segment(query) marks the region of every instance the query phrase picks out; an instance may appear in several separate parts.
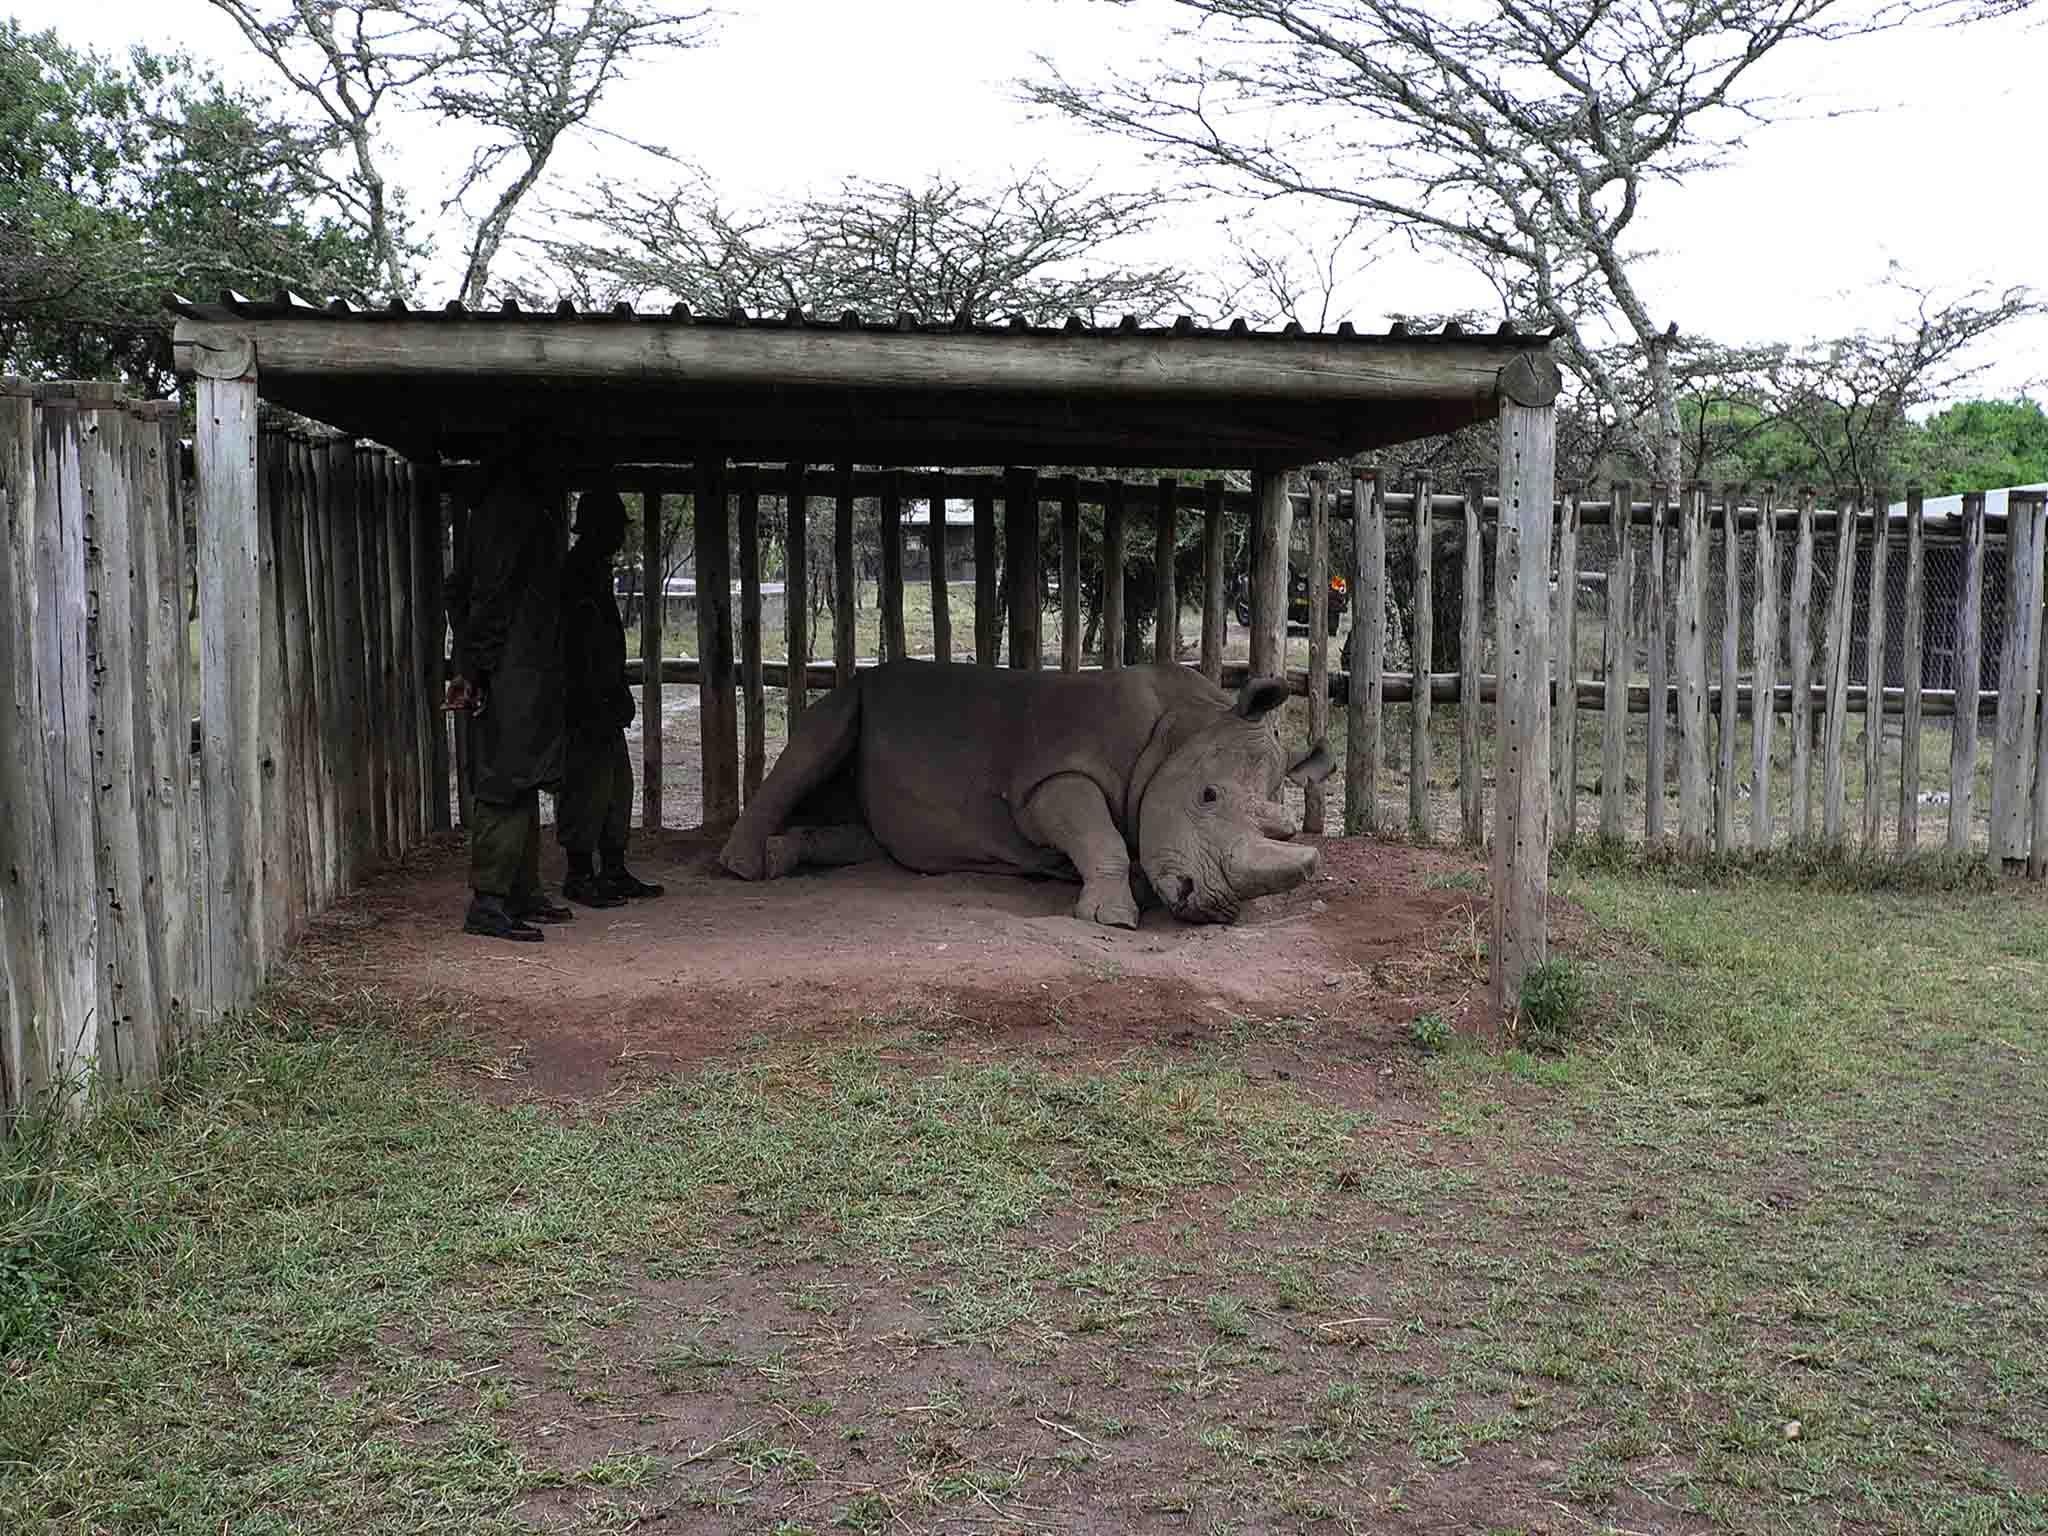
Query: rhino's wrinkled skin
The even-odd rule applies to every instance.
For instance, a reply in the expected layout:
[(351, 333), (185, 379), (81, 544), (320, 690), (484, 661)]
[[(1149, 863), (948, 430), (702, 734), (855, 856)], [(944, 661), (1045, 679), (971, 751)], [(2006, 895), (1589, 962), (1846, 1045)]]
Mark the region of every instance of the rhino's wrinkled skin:
[(1183, 921), (1229, 922), (1251, 898), (1293, 889), (1318, 868), (1315, 848), (1290, 843), (1300, 824), (1280, 799), (1282, 782), (1311, 783), (1331, 771), (1321, 743), (1290, 765), (1277, 734), (1284, 682), (1253, 678), (1233, 698), (1186, 668), (1162, 665), (1086, 673), (999, 670), (905, 660), (867, 671), (812, 706), (721, 850), (724, 867), (749, 880), (782, 874), (804, 863), (846, 863), (883, 854), (921, 872), (1001, 872), (1079, 879), (1078, 917), (1111, 925), (1136, 926), (1140, 898), (1149, 890)]

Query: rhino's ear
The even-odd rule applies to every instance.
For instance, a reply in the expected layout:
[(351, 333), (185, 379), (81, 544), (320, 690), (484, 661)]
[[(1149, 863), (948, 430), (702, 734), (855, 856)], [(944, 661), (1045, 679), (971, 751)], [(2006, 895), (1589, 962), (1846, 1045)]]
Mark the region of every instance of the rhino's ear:
[(1288, 686), (1284, 679), (1249, 677), (1239, 690), (1235, 705), (1235, 712), (1238, 716), (1252, 720), (1259, 720), (1285, 703), (1289, 693)]
[(1289, 764), (1285, 774), (1286, 781), (1300, 787), (1321, 782), (1333, 772), (1335, 765), (1324, 741), (1318, 741), (1306, 752)]

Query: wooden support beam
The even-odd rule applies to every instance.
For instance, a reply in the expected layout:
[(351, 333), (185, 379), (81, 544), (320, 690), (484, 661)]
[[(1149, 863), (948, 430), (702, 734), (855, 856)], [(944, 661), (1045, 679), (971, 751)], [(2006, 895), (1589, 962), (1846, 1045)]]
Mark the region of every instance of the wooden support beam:
[(1496, 803), (1492, 863), (1492, 924), (1489, 965), (1492, 1000), (1497, 1014), (1508, 1017), (1518, 1010), (1523, 979), (1546, 960), (1550, 793), (1549, 583), (1555, 455), (1555, 407), (1504, 400), (1500, 420), (1500, 569), (1505, 578), (1498, 590), (1501, 684), (1497, 710)]
[(424, 818), (418, 771), (414, 689), (418, 679), (415, 657), (415, 614), (411, 604), (412, 581), (410, 520), (412, 495), (407, 464), (395, 454), (385, 455), (386, 494), (384, 504), (388, 618), (391, 641), (387, 679), (391, 711), (383, 726), (394, 771), (394, 828), (397, 852), (402, 856), (416, 845)]
[[(1752, 664), (1754, 693), (1761, 699), (1774, 698), (1777, 676), (1780, 553), (1775, 524), (1775, 487), (1767, 484), (1759, 491), (1760, 516), (1754, 536), (1756, 570), (1752, 624)], [(1750, 850), (1760, 854), (1771, 847), (1773, 831), (1773, 737), (1775, 710), (1764, 706), (1752, 713)]]
[(444, 535), (446, 516), (438, 463), (431, 459), (415, 466), (417, 488), (415, 514), (417, 588), (421, 630), (419, 709), (421, 729), (427, 741), (428, 830), (436, 834), (448, 831), (452, 826), (449, 733), (440, 706), (446, 687), (447, 626), (444, 598)]
[[(1879, 487), (1873, 494), (1873, 522), (1869, 548), (1870, 566), (1865, 665), (1867, 689), (1881, 690), (1885, 680), (1888, 593), (1887, 568), (1889, 549), (1888, 492)], [(1874, 856), (1881, 847), (1885, 798), (1882, 715), (1866, 715), (1864, 733), (1865, 761), (1862, 845), (1865, 856)]]
[(1792, 696), (1790, 718), (1790, 838), (1797, 843), (1811, 839), (1813, 827), (1812, 794), (1813, 783), (1812, 595), (1815, 554), (1815, 496), (1812, 486), (1801, 488), (1797, 518), (1794, 563), (1788, 610), (1788, 650)]
[(835, 674), (841, 686), (853, 678), (858, 653), (856, 631), (857, 581), (854, 544), (855, 504), (852, 463), (842, 462), (837, 468), (837, 486), (835, 499), (834, 546), (835, 555), (833, 596)]
[[(375, 858), (369, 755), (364, 745), (371, 727), (363, 583), (362, 526), (359, 501), (357, 446), (353, 439), (338, 435), (326, 443), (336, 663), (338, 723), (343, 747), (337, 758), (337, 800), (341, 818), (342, 876), (352, 889)], [(466, 716), (458, 720), (458, 755), (464, 821), (468, 820), (469, 792)], [(466, 572), (467, 515), (458, 523), (457, 569)]]
[(787, 729), (792, 738), (807, 704), (806, 670), (811, 657), (809, 633), (808, 528), (805, 466), (798, 461), (788, 465), (785, 498), (785, 615), (787, 635), (787, 656), (793, 670), (786, 700)]
[[(263, 711), (265, 662), (261, 652), (260, 502), (257, 469), (257, 375), (253, 346), (242, 356), (203, 366), (196, 385), (196, 455), (199, 597), (201, 640), (201, 773), (206, 871), (207, 979), (205, 1007), (216, 1015), (247, 1000), (261, 980), (265, 954), (265, 913), (260, 903), (263, 767), (273, 753)], [(77, 858), (78, 850), (53, 849), (54, 860)]]
[(1714, 789), (1714, 845), (1716, 853), (1725, 856), (1734, 851), (1738, 719), (1735, 706), (1738, 681), (1741, 625), (1740, 547), (1737, 514), (1741, 489), (1733, 484), (1723, 486), (1721, 511), (1723, 595), (1719, 643), (1719, 673), (1720, 689), (1716, 735), (1716, 759)]
[(1351, 496), (1354, 524), (1352, 583), (1353, 656), (1347, 679), (1346, 831), (1352, 835), (1377, 835), (1380, 829), (1378, 794), (1382, 768), (1383, 672), (1385, 657), (1385, 565), (1383, 485), (1377, 469), (1356, 469), (1353, 475)]
[(1825, 668), (1827, 691), (1823, 753), (1823, 840), (1828, 847), (1839, 850), (1845, 845), (1845, 780), (1847, 712), (1846, 699), (1849, 683), (1854, 595), (1856, 521), (1846, 518), (1839, 523), (1826, 641)]
[[(1633, 657), (1632, 605), (1634, 578), (1634, 534), (1625, 519), (1614, 525), (1614, 547), (1607, 575), (1607, 606), (1603, 639), (1603, 710), (1600, 837), (1605, 844), (1619, 845), (1625, 837), (1628, 699)], [(1615, 483), (1610, 492), (1617, 506), (1630, 505), (1632, 488), (1626, 481)]]
[[(1982, 679), (1982, 624), (1986, 510), (1984, 494), (1965, 493), (1962, 504), (1963, 528), (1963, 588), (1957, 613), (1956, 646), (1956, 693), (1960, 699), (1979, 696)], [(1966, 709), (1958, 714), (1951, 745), (1948, 847), (1954, 853), (1967, 853), (1973, 844), (1973, 816), (1979, 733), (1977, 713)]]
[(368, 863), (383, 864), (393, 856), (388, 807), (388, 757), (384, 750), (383, 724), (388, 718), (385, 682), (388, 610), (384, 601), (381, 502), (382, 491), (381, 450), (360, 442), (356, 445), (354, 484), (356, 499), (358, 573), (364, 649), (364, 713), (361, 722), (364, 734), (359, 738), (368, 808), (369, 843)]
[(26, 380), (0, 377), (0, 612), (10, 617), (0, 624), (0, 803), (9, 809), (0, 818), (0, 1121), (33, 1105), (52, 1079), (53, 1042), (46, 978), (43, 907), (50, 823), (45, 756), (47, 745), (38, 711), (36, 592), (37, 468), (34, 390)]
[(1680, 532), (1680, 569), (1675, 621), (1677, 641), (1678, 707), (1677, 721), (1680, 804), (1679, 851), (1685, 858), (1702, 856), (1708, 849), (1707, 697), (1705, 579), (1708, 555), (1707, 488), (1697, 482), (1687, 487), (1682, 506)]
[(1179, 653), (1179, 601), (1175, 568), (1177, 545), (1177, 502), (1178, 482), (1171, 477), (1162, 476), (1157, 479), (1154, 528), (1155, 616), (1154, 627), (1154, 661), (1164, 664), (1176, 663)]
[[(1652, 507), (1646, 580), (1646, 670), (1651, 699), (1662, 700), (1667, 696), (1670, 674), (1671, 635), (1666, 599), (1669, 564), (1667, 542), (1676, 499), (1673, 487), (1659, 485), (1652, 487)], [(1668, 785), (1668, 713), (1661, 707), (1651, 709), (1646, 726), (1645, 821), (1646, 845), (1653, 850), (1662, 848), (1666, 838), (1666, 796)]]
[(725, 468), (722, 459), (707, 455), (700, 461), (700, 476), (694, 511), (698, 652), (705, 668), (699, 703), (702, 788), (702, 826), (721, 827), (736, 819), (741, 804), (732, 614), (732, 557)]
[[(297, 890), (290, 825), (298, 787), (289, 736), (282, 608), (280, 543), (285, 499), (283, 436), (259, 430), (259, 617), (263, 680), (261, 707), (267, 751), (260, 790), (261, 856), (258, 892), (265, 909), (265, 941), (259, 956), (259, 967), (266, 971), (270, 960), (295, 938), (305, 915)], [(389, 717), (379, 721), (384, 745), (389, 747)]]
[(1409, 822), (1410, 837), (1419, 842), (1433, 841), (1435, 834), (1433, 795), (1433, 751), (1429, 734), (1432, 709), (1427, 680), (1433, 672), (1434, 520), (1431, 477), (1424, 473), (1416, 478), (1413, 551), (1411, 671), (1416, 682), (1410, 705)]
[[(141, 492), (134, 502), (139, 542), (147, 548), (139, 598), (145, 619), (144, 706), (148, 752), (145, 814), (153, 817), (155, 876), (145, 896), (145, 911), (151, 927), (162, 1041), (168, 1049), (189, 1043), (198, 977), (195, 956), (199, 883), (195, 878), (189, 725), (192, 713), (185, 529), (177, 406), (169, 401), (138, 406), (136, 445)], [(0, 821), (34, 820), (26, 807)], [(5, 779), (0, 777), (0, 803), (22, 805), (5, 794)], [(5, 501), (5, 468), (0, 466), (0, 501)], [(5, 427), (0, 425), (0, 461), (5, 455)], [(0, 855), (0, 873), (10, 867)], [(9, 675), (0, 662), (0, 679)]]
[(1287, 471), (1279, 469), (1263, 469), (1254, 474), (1255, 505), (1252, 544), (1250, 661), (1254, 676), (1278, 676), (1285, 665), (1292, 507), (1287, 491)]
[(640, 655), (644, 665), (639, 706), (641, 745), (641, 825), (648, 830), (659, 830), (664, 818), (665, 755), (663, 690), (657, 664), (662, 653), (665, 612), (664, 510), (662, 492), (651, 487), (642, 487)]
[[(741, 588), (740, 655), (744, 731), (742, 777), (743, 802), (750, 804), (765, 777), (765, 695), (762, 647), (761, 541), (756, 470), (750, 465), (737, 468), (738, 542)], [(897, 574), (897, 616), (899, 637), (901, 624), (900, 553)]]
[(893, 661), (908, 655), (904, 614), (901, 471), (891, 470), (885, 473), (880, 500), (880, 588), (878, 599), (881, 621), (881, 641), (884, 656)]
[(1461, 693), (1458, 709), (1460, 824), (1461, 841), (1471, 847), (1483, 846), (1485, 838), (1485, 810), (1481, 748), (1481, 711), (1478, 702), (1478, 680), (1483, 660), (1484, 634), (1483, 537), (1480, 518), (1484, 499), (1484, 478), (1475, 473), (1467, 478), (1465, 489), (1460, 628), (1460, 659)]
[(1068, 672), (1078, 671), (1081, 664), (1082, 622), (1082, 599), (1080, 567), (1081, 526), (1079, 478), (1071, 474), (1062, 477), (1060, 483), (1060, 532), (1061, 670)]
[(1918, 817), (1921, 786), (1921, 733), (1923, 728), (1924, 636), (1926, 614), (1924, 530), (1924, 493), (1918, 485), (1907, 489), (1906, 591), (1905, 596), (1903, 674), (1905, 709), (1903, 718), (1897, 852), (1903, 857), (1917, 853), (1919, 845)]
[[(1329, 532), (1329, 489), (1327, 471), (1319, 466), (1311, 470), (1309, 481), (1309, 739), (1311, 744), (1326, 744), (1329, 726), (1329, 662), (1327, 622), (1330, 587)], [(1304, 788), (1304, 830), (1320, 836), (1326, 831), (1326, 806), (1323, 785), (1317, 782)], [(1171, 519), (1162, 497), (1161, 521), (1170, 531)], [(1161, 662), (1175, 660), (1172, 654), (1160, 654)], [(1161, 593), (1171, 596), (1171, 587), (1165, 586)]]
[(1553, 809), (1553, 836), (1568, 846), (1575, 841), (1577, 828), (1577, 710), (1575, 705), (1577, 661), (1577, 553), (1583, 486), (1574, 482), (1563, 491), (1556, 533), (1557, 553), (1553, 624), (1553, 667), (1556, 679), (1552, 773)]
[(2013, 492), (2008, 499), (2007, 572), (2004, 639), (2000, 656), (1999, 704), (1992, 769), (1991, 850), (2010, 870), (2025, 862), (2030, 850), (2030, 794), (2034, 752), (2042, 618), (2043, 554), (2041, 532), (2043, 503), (2035, 497)]
[(1115, 479), (1106, 483), (1103, 506), (1101, 637), (1101, 663), (1104, 668), (1113, 670), (1124, 666), (1125, 586), (1125, 497), (1123, 480)]
[(1200, 671), (1212, 682), (1220, 682), (1223, 652), (1226, 647), (1225, 560), (1225, 483), (1214, 479), (1203, 483), (1203, 609)]
[(1042, 666), (1042, 626), (1038, 486), (1036, 469), (1015, 467), (1006, 470), (1003, 517), (1005, 564), (1009, 594), (1009, 664), (1012, 669), (1037, 670)]
[(998, 611), (995, 501), (993, 491), (980, 491), (973, 498), (973, 527), (975, 570), (975, 664), (992, 668), (998, 664), (1000, 644), (1000, 615)]
[(934, 490), (928, 500), (930, 514), (925, 533), (925, 544), (928, 558), (935, 660), (941, 663), (950, 663), (952, 656), (950, 598), (947, 578), (948, 538), (945, 516), (946, 500), (942, 490)]

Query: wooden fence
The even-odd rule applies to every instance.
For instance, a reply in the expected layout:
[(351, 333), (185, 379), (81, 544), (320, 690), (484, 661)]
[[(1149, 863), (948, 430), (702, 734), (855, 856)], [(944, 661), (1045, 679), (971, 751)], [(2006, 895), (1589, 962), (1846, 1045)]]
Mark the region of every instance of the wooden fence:
[(242, 454), (197, 465), (197, 497), (182, 482), (175, 406), (129, 402), (105, 385), (34, 385), (0, 380), (0, 615), (0, 670), (10, 689), (0, 740), (0, 1111), (81, 1098), (95, 1082), (148, 1082), (201, 1019), (245, 1003), (304, 924), (377, 864), (398, 857), (448, 817), (438, 701), (441, 609), (439, 518), (415, 515), (428, 490), (399, 457), (334, 435), (295, 435), (241, 423)]
[[(1556, 496), (1550, 590), (1551, 836), (1671, 843), (1690, 855), (1813, 841), (1837, 849), (1987, 848), (2009, 863), (2048, 861), (2048, 711), (2041, 710), (2044, 514), (2039, 496), (2015, 495), (2009, 517), (1986, 518), (1980, 496), (1957, 519), (1924, 519), (1917, 492), (1899, 517), (1878, 502), (1691, 486), (1638, 498), (1622, 484), (1596, 495), (1568, 485)], [(1186, 659), (1226, 686), (1242, 680), (1250, 663), (1227, 658), (1226, 552), (1271, 486), (1243, 490), (1207, 483), (837, 470), (733, 470), (740, 536), (739, 623), (733, 623), (727, 520), (698, 519), (698, 655), (663, 659), (658, 682), (704, 686), (705, 820), (722, 821), (757, 787), (769, 756), (759, 739), (770, 687), (783, 689), (791, 721), (807, 696), (873, 663), (853, 652), (855, 499), (879, 504), (881, 659), (904, 654), (901, 509), (905, 499), (971, 501), (976, 558), (972, 648), (960, 656), (945, 582), (932, 584), (933, 655), (947, 661), (1013, 665), (1081, 668), (1081, 569), (1123, 569), (1132, 516), (1147, 515), (1155, 549), (1201, 518), (1200, 620), (1186, 636), (1171, 562), (1158, 562), (1153, 657)], [(1480, 479), (1392, 488), (1374, 471), (1343, 468), (1300, 476), (1287, 497), (1295, 566), (1309, 573), (1306, 665), (1285, 669), (1317, 735), (1333, 723), (1345, 736), (1343, 826), (1355, 832), (1486, 841), (1495, 738), (1482, 724), (1499, 691), (1499, 498)], [(760, 616), (762, 501), (799, 486), (783, 524), (795, 582), (812, 499), (833, 503), (833, 661), (812, 665), (804, 604), (789, 603), (786, 656), (803, 659), (805, 688), (791, 689), (794, 666), (765, 659)], [(998, 549), (1009, 589), (1037, 587), (1039, 529), (1057, 529), (1056, 651), (1048, 655), (1038, 604), (999, 606)], [(1946, 687), (1925, 687), (1933, 613), (1927, 577), (1931, 549), (1962, 584), (1939, 633)], [(1346, 584), (1356, 670), (1334, 666), (1326, 615), (1333, 574)], [(1946, 790), (1927, 790), (1928, 722), (1953, 722)], [(689, 470), (649, 471), (623, 488), (716, 495)], [(644, 718), (660, 718), (647, 658), (662, 655), (658, 621), (642, 628)], [(642, 814), (661, 820), (659, 747), (650, 739)], [(1122, 633), (1123, 584), (1103, 581), (1101, 631)], [(1461, 639), (1455, 670), (1436, 669), (1432, 638), (1451, 630)], [(1305, 804), (1309, 828), (1335, 830), (1322, 794)], [(1080, 510), (1100, 508), (1102, 537), (1084, 547)], [(1252, 550), (1253, 582), (1275, 576), (1276, 555)], [(1251, 636), (1253, 657), (1285, 654), (1277, 636)], [(1432, 725), (1441, 706), (1455, 711), (1455, 740)], [(931, 518), (918, 533), (931, 554), (945, 527)], [(1427, 507), (1432, 539), (1413, 538), (1418, 507)], [(1456, 605), (1456, 623), (1431, 611), (1441, 593)], [(1106, 641), (1098, 665), (1120, 665), (1119, 647)], [(732, 723), (742, 718), (748, 738), (742, 761)], [(1988, 755), (1988, 796), (1976, 783)]]

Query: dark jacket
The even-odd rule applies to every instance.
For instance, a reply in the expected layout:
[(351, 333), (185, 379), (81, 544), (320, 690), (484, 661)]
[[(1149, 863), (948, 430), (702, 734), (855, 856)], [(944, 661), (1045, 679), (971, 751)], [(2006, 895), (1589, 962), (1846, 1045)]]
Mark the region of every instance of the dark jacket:
[(561, 606), (561, 512), (550, 496), (515, 473), (501, 476), (480, 501), (469, 523), (467, 569), (454, 585), (459, 602), (457, 663), (463, 675), (483, 688), (486, 706), (469, 724), (473, 793), (486, 801), (505, 803), (534, 788), (553, 788), (560, 783), (565, 743)]
[(563, 572), (562, 593), (566, 720), (571, 732), (621, 730), (632, 723), (636, 707), (625, 674), (627, 656), (626, 635), (614, 593), (612, 560), (580, 541), (570, 550)]

